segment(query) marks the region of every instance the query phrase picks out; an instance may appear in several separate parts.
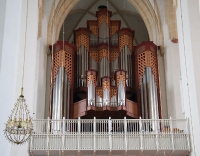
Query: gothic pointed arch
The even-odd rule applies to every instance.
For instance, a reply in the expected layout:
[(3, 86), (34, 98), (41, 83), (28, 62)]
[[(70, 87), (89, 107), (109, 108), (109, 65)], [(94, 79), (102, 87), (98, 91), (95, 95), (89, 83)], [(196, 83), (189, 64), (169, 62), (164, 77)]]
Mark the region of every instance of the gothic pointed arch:
[[(140, 0), (142, 1), (129, 0), (129, 1), (137, 10), (141, 16), (147, 28), (150, 40), (155, 42), (157, 45), (161, 45), (161, 49), (162, 48), (164, 44), (163, 35), (160, 19), (158, 13), (159, 12), (155, 12), (156, 9), (156, 2), (154, 2), (154, 6), (155, 8), (153, 8), (149, 0)], [(47, 43), (51, 45), (53, 32), (52, 29), (53, 29), (53, 25), (54, 23), (55, 33), (55, 40), (58, 40), (59, 36), (60, 30), (64, 21), (66, 17), (69, 14), (70, 10), (81, 0), (70, 0), (64, 1), (66, 0), (60, 0), (57, 5), (55, 9), (53, 5), (48, 26)], [(164, 52), (165, 51), (161, 50), (161, 53), (164, 54)], [(54, 13), (54, 9), (55, 11), (55, 16)], [(55, 24), (54, 21), (54, 20), (56, 20)], [(95, 3), (97, 0), (93, 2)]]

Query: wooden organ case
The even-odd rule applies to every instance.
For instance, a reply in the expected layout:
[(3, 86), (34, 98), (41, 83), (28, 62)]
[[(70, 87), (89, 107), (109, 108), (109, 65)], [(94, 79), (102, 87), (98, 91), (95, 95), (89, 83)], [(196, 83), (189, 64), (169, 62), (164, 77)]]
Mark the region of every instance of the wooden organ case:
[[(52, 94), (52, 119), (58, 119), (62, 117), (71, 118), (93, 118), (94, 116), (97, 118), (122, 118), (125, 116), (128, 118), (137, 118), (140, 116), (143, 118), (160, 118), (160, 113), (159, 84), (158, 77), (157, 56), (156, 54), (157, 46), (148, 40), (137, 46), (133, 46), (134, 31), (128, 28), (120, 28), (121, 21), (117, 20), (110, 20), (113, 13), (104, 8), (96, 12), (97, 20), (87, 20), (87, 28), (80, 28), (74, 31), (74, 46), (73, 46), (66, 42), (59, 41), (54, 46), (53, 78), (54, 84)], [(64, 70), (61, 75), (59, 78), (59, 70)], [(64, 50), (61, 50), (64, 46)]]

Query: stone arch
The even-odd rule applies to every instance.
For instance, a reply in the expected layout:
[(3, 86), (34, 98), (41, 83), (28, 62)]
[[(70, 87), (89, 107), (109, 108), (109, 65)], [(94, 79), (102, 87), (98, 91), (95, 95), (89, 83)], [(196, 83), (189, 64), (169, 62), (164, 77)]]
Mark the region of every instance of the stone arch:
[[(163, 33), (160, 20), (158, 13), (158, 11), (156, 12), (155, 13), (156, 7), (154, 4), (155, 8), (153, 8), (149, 0), (142, 0), (138, 1), (132, 0), (128, 0), (138, 11), (142, 18), (147, 28), (150, 40), (155, 41), (153, 42), (162, 47), (163, 47), (164, 44)], [(64, 1), (66, 0), (60, 0), (57, 5), (55, 9), (55, 16), (54, 13), (54, 7), (53, 5), (52, 9), (48, 26), (47, 43), (47, 44), (51, 44), (52, 42), (52, 38), (53, 32), (52, 34), (53, 22), (54, 24), (55, 32), (55, 40), (58, 40), (60, 30), (63, 23), (66, 17), (70, 11), (80, 0), (70, 0)], [(165, 51), (161, 50), (161, 53), (164, 54), (164, 52)], [(56, 22), (55, 23), (54, 22), (54, 20), (54, 18)], [(155, 0), (154, 3), (155, 5)]]

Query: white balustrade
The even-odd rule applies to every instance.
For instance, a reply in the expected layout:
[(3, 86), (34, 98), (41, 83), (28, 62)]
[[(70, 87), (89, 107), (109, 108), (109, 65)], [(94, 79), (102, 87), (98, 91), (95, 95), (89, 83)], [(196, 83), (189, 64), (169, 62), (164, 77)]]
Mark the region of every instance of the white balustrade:
[(49, 119), (45, 120), (33, 120), (34, 126), (34, 131), (31, 138), (30, 143), (30, 151), (39, 150), (78, 150), (106, 150), (110, 151), (115, 150), (157, 150), (190, 150), (188, 126), (188, 119), (161, 119), (157, 120), (145, 119), (110, 119), (82, 119), (78, 119), (74, 119), (52, 120)]

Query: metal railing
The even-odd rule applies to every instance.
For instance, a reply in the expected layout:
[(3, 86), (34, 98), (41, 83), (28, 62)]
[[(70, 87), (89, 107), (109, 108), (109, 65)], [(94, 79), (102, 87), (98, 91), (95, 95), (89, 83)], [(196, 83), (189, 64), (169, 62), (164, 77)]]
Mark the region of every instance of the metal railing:
[(52, 120), (49, 119), (45, 120), (33, 120), (34, 126), (34, 131), (31, 138), (30, 143), (30, 150), (97, 150), (178, 150), (190, 150), (189, 140), (188, 123), (188, 119), (161, 119), (157, 120), (147, 119), (110, 119), (81, 119), (74, 119)]

